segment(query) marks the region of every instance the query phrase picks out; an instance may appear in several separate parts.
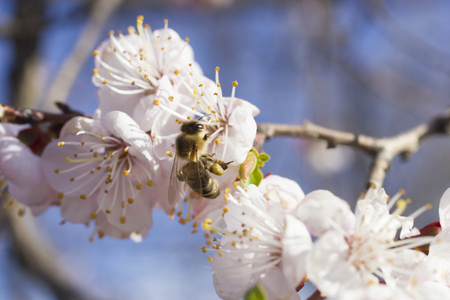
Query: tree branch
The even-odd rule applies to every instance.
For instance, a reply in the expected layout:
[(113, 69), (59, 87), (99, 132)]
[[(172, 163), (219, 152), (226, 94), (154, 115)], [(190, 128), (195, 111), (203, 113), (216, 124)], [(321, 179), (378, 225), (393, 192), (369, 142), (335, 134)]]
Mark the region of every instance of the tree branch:
[(435, 117), (428, 123), (422, 124), (409, 130), (394, 136), (385, 138), (377, 138), (365, 135), (360, 135), (349, 132), (335, 130), (320, 126), (307, 121), (300, 125), (290, 125), (267, 123), (258, 124), (258, 128), (257, 147), (261, 148), (263, 142), (273, 137), (280, 136), (288, 136), (314, 140), (323, 140), (327, 142), (329, 149), (340, 145), (345, 145), (363, 151), (373, 158), (372, 166), (369, 172), (369, 176), (368, 183), (372, 183), (381, 187), (394, 157), (400, 156), (404, 159), (410, 158), (419, 148), (424, 141), (437, 135), (448, 135), (450, 132), (450, 109), (443, 114)]

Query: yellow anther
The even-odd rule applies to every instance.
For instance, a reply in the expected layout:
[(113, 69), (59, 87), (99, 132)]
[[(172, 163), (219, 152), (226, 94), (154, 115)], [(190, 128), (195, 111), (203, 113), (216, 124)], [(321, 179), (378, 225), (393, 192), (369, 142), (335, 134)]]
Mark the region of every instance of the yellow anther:
[(140, 183), (136, 184), (136, 188), (137, 190), (141, 190), (142, 189), (142, 185), (143, 184)]
[(173, 157), (173, 153), (170, 151), (166, 151), (166, 155), (170, 157)]
[(106, 211), (105, 209), (105, 212), (106, 214), (110, 214), (111, 212), (111, 211), (107, 209)]
[(64, 197), (64, 193), (60, 192), (58, 194), (58, 198), (61, 199)]
[(109, 35), (114, 35), (114, 30), (110, 30), (109, 33)]
[(233, 81), (232, 84), (233, 87), (237, 87), (238, 86), (238, 82), (237, 81)]
[(193, 224), (193, 228), (199, 227), (198, 226), (198, 221), (195, 221)]
[(149, 179), (150, 180), (147, 180), (146, 184), (151, 187), (152, 185), (153, 187), (153, 181)]
[(238, 183), (236, 180), (233, 184), (233, 185), (236, 189), (238, 185)]
[(64, 220), (63, 220), (59, 223), (59, 225), (63, 225), (67, 222)]
[(120, 218), (120, 223), (123, 224), (126, 222), (126, 218), (124, 216)]
[(134, 200), (133, 198), (128, 198), (127, 202), (130, 204), (133, 204)]
[(205, 238), (209, 239), (210, 238), (210, 234), (209, 233), (205, 233), (204, 236)]
[(62, 147), (64, 144), (64, 142), (59, 142), (56, 144), (60, 147)]
[(221, 143), (220, 137), (219, 139), (218, 137), (215, 141), (216, 146), (217, 145), (220, 145)]
[(176, 75), (178, 75), (180, 73), (179, 70), (175, 70), (174, 73)]
[(207, 252), (207, 247), (205, 246), (202, 247), (202, 252), (205, 253)]
[(134, 80), (133, 82), (132, 80), (131, 85), (134, 86), (135, 84)]
[(59, 174), (59, 169), (56, 169), (54, 170), (55, 174)]
[(221, 84), (219, 83), (217, 83), (217, 87), (221, 87)]
[(129, 172), (126, 170), (124, 170), (123, 173), (125, 175), (129, 175)]
[(206, 258), (208, 259), (211, 264), (213, 260), (214, 259), (210, 256)]
[(216, 73), (217, 72), (221, 69), (217, 66), (216, 68), (215, 68)]
[(91, 219), (95, 219), (97, 217), (96, 213), (91, 213), (90, 216)]
[(217, 245), (214, 244), (212, 245), (213, 249), (217, 249)]
[(104, 236), (104, 232), (102, 230), (98, 230), (97, 232), (99, 239), (102, 239)]
[(176, 122), (181, 125), (183, 121), (179, 119), (176, 119)]
[(122, 201), (121, 203), (121, 207), (124, 208), (125, 208), (125, 201)]
[(143, 20), (144, 20), (144, 16), (142, 15), (138, 15), (137, 18), (137, 22), (142, 24)]
[(429, 203), (425, 205), (426, 209), (428, 210), (432, 209), (432, 204)]
[(84, 200), (88, 197), (84, 194), (81, 194), (80, 197), (80, 198)]
[(168, 19), (164, 19), (164, 23), (167, 24), (168, 23)]
[(153, 101), (154, 106), (155, 105), (159, 105), (160, 103), (160, 101), (156, 99)]
[(232, 247), (233, 245), (235, 247), (237, 244), (236, 240), (235, 242), (234, 240), (232, 243)]
[(94, 50), (92, 53), (93, 56), (97, 56), (99, 53), (99, 51), (98, 50)]
[(225, 191), (226, 194), (229, 194), (230, 193), (230, 189), (228, 188), (226, 188)]
[(209, 240), (205, 242), (207, 243), (206, 244), (209, 246), (213, 243), (211, 242), (213, 241)]
[(99, 70), (95, 68), (93, 70), (93, 74), (96, 75), (100, 74), (99, 73)]
[(188, 44), (190, 40), (188, 37), (187, 38), (186, 36), (185, 40)]
[(226, 205), (223, 209), (224, 214), (225, 213), (229, 211), (229, 209)]
[(222, 251), (218, 251), (218, 255), (221, 256), (223, 255), (223, 252)]
[(18, 210), (18, 214), (19, 216), (23, 216), (25, 213), (24, 208), (23, 210), (22, 208)]
[(174, 98), (173, 96), (169, 96), (168, 98), (171, 102), (172, 100), (173, 102)]
[(406, 193), (407, 192), (403, 189), (400, 189), (398, 192), (398, 194), (402, 195)]

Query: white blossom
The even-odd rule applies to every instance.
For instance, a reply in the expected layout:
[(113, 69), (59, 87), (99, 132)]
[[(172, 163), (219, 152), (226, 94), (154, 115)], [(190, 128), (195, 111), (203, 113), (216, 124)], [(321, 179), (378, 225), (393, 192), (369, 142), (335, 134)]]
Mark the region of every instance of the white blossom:
[(57, 190), (61, 199), (61, 213), (63, 218), (68, 221), (78, 223), (87, 223), (92, 219), (96, 220), (100, 215), (104, 215), (108, 223), (117, 228), (122, 232), (138, 232), (145, 236), (148, 230), (152, 225), (152, 210), (159, 198), (167, 195), (167, 191), (156, 174), (158, 167), (151, 153), (151, 140), (148, 134), (142, 131), (136, 123), (125, 113), (112, 111), (108, 113), (99, 120), (95, 120), (79, 117), (73, 119), (64, 126), (60, 138), (47, 146), (43, 154), (43, 158), (46, 165), (45, 174), (53, 188)]
[[(277, 294), (275, 299), (294, 299), (298, 297), (295, 290), (305, 277), (305, 257), (312, 245), (311, 237), (303, 223), (290, 214), (290, 210), (283, 207), (284, 200), (278, 196), (287, 196), (290, 191), (282, 190), (283, 185), (278, 186), (279, 190), (274, 193), (262, 193), (256, 186), (251, 185), (245, 189), (237, 187), (237, 193), (227, 195), (229, 201), (224, 210), (224, 227), (221, 228), (212, 224), (211, 220), (206, 220), (203, 226), (204, 229), (221, 234), (220, 245), (213, 245), (213, 250), (217, 252), (212, 260), (214, 282), (218, 295), (225, 299), (240, 299), (252, 287), (258, 283), (262, 284), (265, 290)], [(301, 200), (302, 195), (298, 195), (297, 202)], [(276, 279), (268, 281), (268, 277)], [(270, 189), (267, 183), (265, 189)]]
[[(415, 238), (396, 240), (397, 233), (403, 224), (430, 207), (426, 206), (406, 218), (400, 216), (406, 206), (406, 202), (397, 195), (387, 202), (388, 197), (383, 190), (372, 187), (362, 199), (358, 200), (354, 220), (354, 227), (349, 226), (353, 221), (349, 223), (345, 218), (332, 216), (324, 205), (316, 205), (317, 209), (325, 212), (324, 217), (327, 230), (315, 230), (321, 233), (319, 239), (315, 243), (307, 261), (307, 272), (310, 279), (319, 289), (322, 293), (330, 297), (334, 297), (347, 290), (363, 288), (378, 284), (380, 279), (385, 281), (389, 285), (402, 285), (417, 263), (424, 259), (425, 255), (421, 252), (410, 249), (431, 241), (430, 237)], [(337, 209), (336, 213), (340, 216), (351, 215), (346, 205), (336, 205), (331, 202), (340, 200), (332, 194), (329, 200), (331, 206)], [(397, 207), (393, 213), (388, 212), (396, 203)], [(317, 211), (315, 215), (321, 215)], [(316, 224), (315, 228), (320, 227)]]

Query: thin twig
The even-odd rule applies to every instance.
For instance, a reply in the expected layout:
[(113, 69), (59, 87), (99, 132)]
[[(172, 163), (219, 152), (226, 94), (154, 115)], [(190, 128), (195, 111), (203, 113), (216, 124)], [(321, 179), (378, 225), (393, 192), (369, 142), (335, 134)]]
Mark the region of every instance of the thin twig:
[(438, 135), (448, 135), (450, 132), (450, 109), (443, 114), (435, 117), (428, 123), (422, 124), (402, 133), (391, 137), (383, 138), (379, 138), (326, 128), (309, 122), (299, 125), (290, 125), (267, 123), (258, 124), (258, 130), (259, 136), (257, 140), (260, 144), (273, 137), (280, 136), (289, 136), (315, 140), (325, 140), (330, 148), (340, 145), (345, 145), (363, 151), (373, 158), (372, 166), (369, 172), (369, 176), (368, 183), (372, 183), (381, 187), (394, 157), (400, 156), (404, 159), (411, 157), (419, 148), (422, 143), (429, 138)]
[(89, 117), (77, 111), (72, 110), (68, 105), (61, 103), (56, 103), (56, 106), (63, 112), (62, 114), (45, 112), (40, 110), (30, 109), (16, 109), (7, 105), (0, 104), (0, 122), (3, 123), (26, 124), (34, 125), (45, 122), (50, 122), (54, 125), (63, 125), (72, 118), (78, 116)]

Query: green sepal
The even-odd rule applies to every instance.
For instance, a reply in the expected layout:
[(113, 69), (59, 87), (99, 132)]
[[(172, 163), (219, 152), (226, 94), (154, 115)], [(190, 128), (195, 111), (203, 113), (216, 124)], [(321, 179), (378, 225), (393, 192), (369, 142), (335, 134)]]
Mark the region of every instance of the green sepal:
[(266, 293), (263, 287), (259, 284), (258, 284), (254, 286), (254, 287), (247, 291), (246, 296), (245, 294), (244, 300), (267, 300), (268, 298)]
[(239, 174), (241, 182), (245, 189), (250, 183), (258, 186), (263, 178), (263, 174), (260, 169), (260, 168), (264, 166), (266, 161), (270, 160), (270, 156), (264, 153), (259, 154), (255, 148), (252, 148), (248, 153), (245, 161), (241, 164)]

